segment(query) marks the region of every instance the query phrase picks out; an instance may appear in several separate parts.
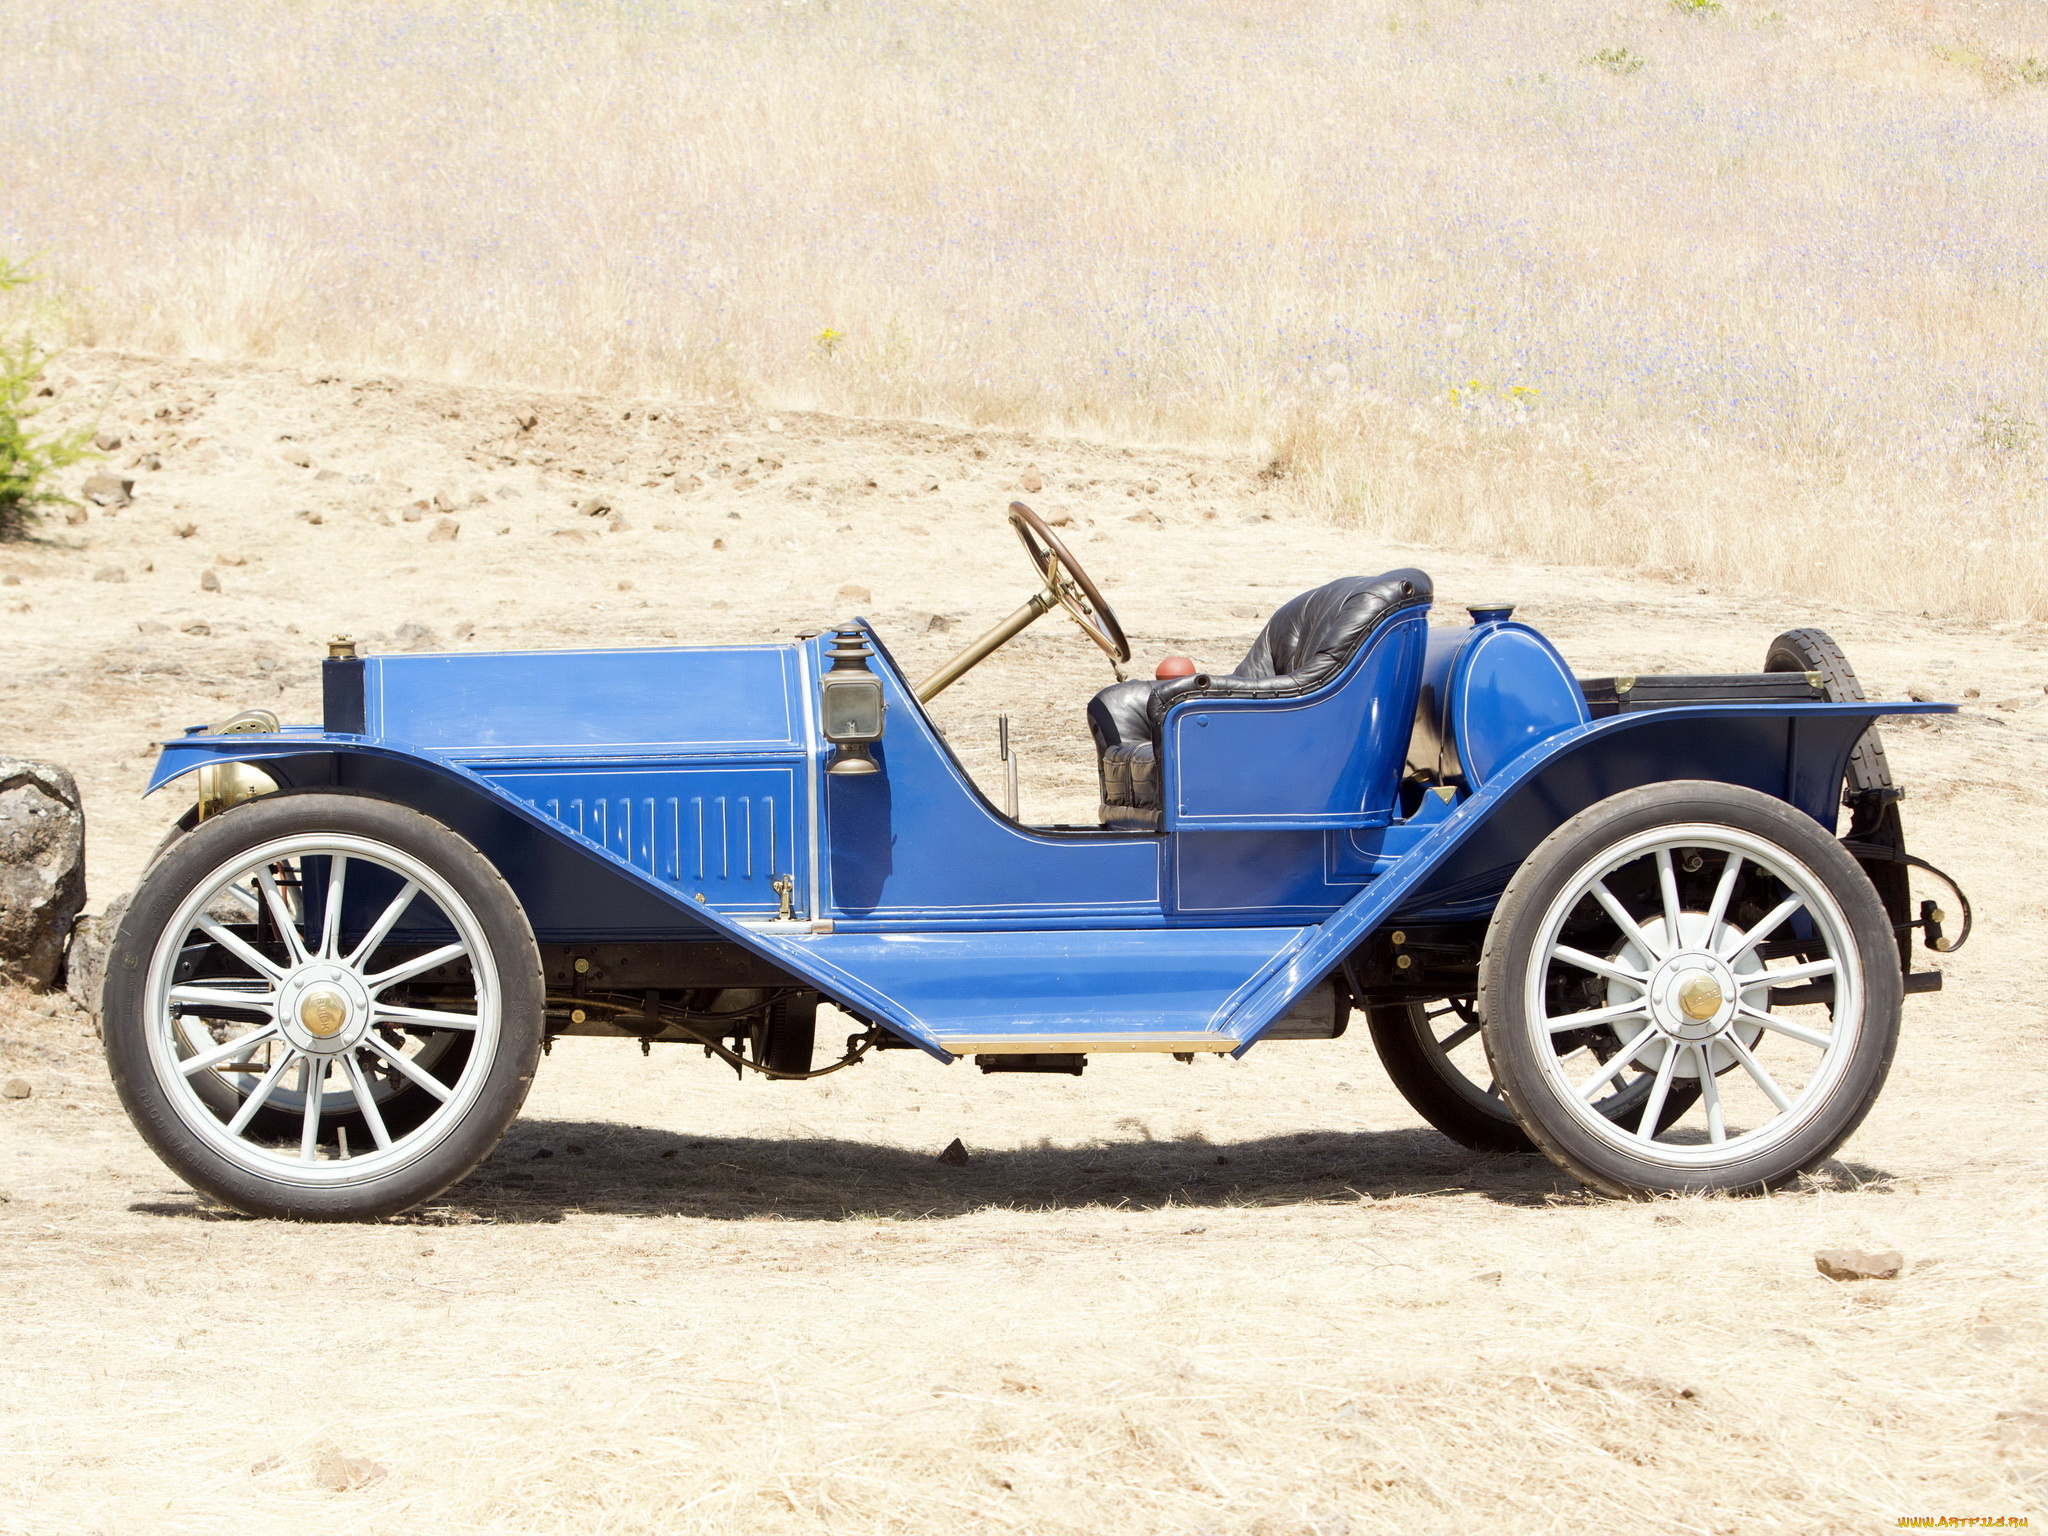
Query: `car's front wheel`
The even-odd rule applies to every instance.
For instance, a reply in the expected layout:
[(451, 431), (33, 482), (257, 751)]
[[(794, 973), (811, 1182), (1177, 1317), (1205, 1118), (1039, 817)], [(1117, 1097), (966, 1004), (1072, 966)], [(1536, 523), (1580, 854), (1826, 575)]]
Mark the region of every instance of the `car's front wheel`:
[[(1791, 1180), (1828, 1158), (1863, 1119), (1884, 1082), (1898, 1034), (1902, 989), (1892, 931), (1876, 892), (1853, 858), (1809, 816), (1754, 790), (1713, 783), (1674, 781), (1617, 794), (1570, 819), (1539, 845), (1510, 882), (1490, 926), (1479, 973), (1487, 1055), (1518, 1120), (1546, 1154), (1591, 1185), (1617, 1195), (1763, 1189)], [(1614, 1118), (1599, 1108), (1618, 1076), (1633, 1070), (1650, 1080), (1638, 1111)], [(1614, 1035), (1621, 1048), (1602, 1054), (1584, 1048), (1587, 1039)], [(1665, 1113), (1675, 1094), (1685, 1096), (1686, 1113)]]
[(308, 1219), (365, 1219), (397, 1213), (438, 1195), (469, 1172), (494, 1146), (522, 1105), (540, 1051), (544, 990), (538, 950), (515, 894), (477, 849), (438, 822), (391, 802), (344, 793), (268, 795), (203, 822), (164, 851), (138, 889), (109, 954), (102, 1021), (111, 1073), (137, 1129), (167, 1164), (197, 1189), (250, 1214)]

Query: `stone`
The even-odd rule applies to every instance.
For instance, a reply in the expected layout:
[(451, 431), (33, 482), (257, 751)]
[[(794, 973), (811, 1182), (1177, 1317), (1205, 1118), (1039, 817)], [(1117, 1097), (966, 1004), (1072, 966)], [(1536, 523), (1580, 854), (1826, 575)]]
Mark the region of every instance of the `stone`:
[(703, 488), (705, 482), (700, 475), (693, 473), (677, 475), (673, 482), (674, 489), (680, 493), (694, 492)]
[(65, 516), (66, 525), (75, 526), (82, 525), (89, 520), (90, 514), (85, 505), (70, 507)]
[(712, 542), (712, 548), (715, 550), (724, 550), (726, 547), (725, 541), (721, 538), (715, 538)]
[(920, 488), (927, 493), (938, 491), (941, 487), (941, 481), (936, 477), (927, 475), (920, 479)]
[(281, 457), (286, 463), (302, 468), (310, 468), (312, 463), (310, 455), (304, 448), (293, 446), (282, 450)]
[(110, 431), (100, 431), (93, 439), (93, 448), (104, 453), (111, 453), (119, 450), (123, 445), (123, 438), (117, 433)]
[(20, 1078), (9, 1078), (0, 1088), (0, 1097), (12, 1100), (28, 1099), (32, 1093), (32, 1086), (27, 1080)]
[(145, 634), (160, 634), (169, 632), (169, 626), (160, 621), (152, 619), (144, 619), (137, 622), (138, 631)]
[(387, 1468), (368, 1458), (346, 1456), (330, 1450), (317, 1457), (313, 1469), (313, 1481), (322, 1490), (335, 1493), (352, 1492), (375, 1484), (388, 1476)]
[(240, 554), (226, 553), (217, 553), (215, 560), (216, 566), (227, 566), (238, 567), (246, 565), (247, 557)]
[(133, 499), (134, 480), (103, 473), (97, 473), (87, 478), (80, 490), (87, 501), (103, 507), (118, 507), (128, 505)]
[(580, 501), (575, 508), (576, 513), (583, 516), (594, 517), (609, 515), (612, 510), (612, 504), (607, 498), (600, 496), (593, 496)]
[(175, 536), (182, 539), (188, 539), (196, 535), (198, 528), (195, 522), (184, 522), (173, 526), (172, 531)]
[(517, 488), (509, 486), (502, 486), (495, 493), (498, 500), (514, 500), (521, 499), (522, 494)]
[(628, 520), (621, 515), (614, 514), (607, 522), (608, 530), (613, 533), (620, 533), (628, 530), (631, 525)]
[(402, 519), (407, 522), (418, 522), (429, 508), (425, 501), (417, 501), (407, 505), (402, 512)]
[(841, 599), (856, 602), (868, 602), (873, 598), (870, 588), (854, 583), (846, 583), (838, 589), (836, 596)]
[(950, 1166), (963, 1166), (970, 1162), (970, 1155), (960, 1138), (956, 1138), (937, 1156), (937, 1160)]
[(467, 500), (466, 505), (472, 507), (486, 505), (489, 499), (485, 492), (479, 490), (471, 493)]
[(83, 914), (75, 920), (66, 955), (64, 986), (68, 997), (92, 1018), (99, 1018), (107, 953), (129, 904), (130, 894), (125, 892), (110, 903), (104, 914)]
[(539, 418), (536, 413), (523, 413), (515, 416), (514, 421), (519, 431), (523, 433), (530, 431), (537, 425)]
[(1902, 1252), (1891, 1250), (1875, 1253), (1846, 1249), (1823, 1249), (1814, 1254), (1817, 1269), (1825, 1276), (1839, 1282), (1895, 1278), (1902, 1270), (1904, 1262)]
[(161, 470), (162, 466), (161, 456), (154, 454), (147, 454), (139, 457), (132, 462), (132, 467), (148, 472), (156, 472)]
[(455, 502), (451, 495), (444, 490), (435, 492), (431, 500), (431, 509), (444, 514), (455, 510)]
[(764, 425), (767, 431), (778, 434), (784, 432), (784, 424), (779, 418), (770, 416), (765, 420)]
[(199, 584), (201, 590), (212, 592), (218, 592), (222, 590), (222, 585), (218, 572), (214, 568), (209, 567), (201, 573)]
[(1155, 479), (1147, 479), (1141, 483), (1141, 490), (1147, 494), (1156, 494), (1160, 489), (1160, 483)]
[(85, 822), (74, 777), (63, 767), (0, 756), (0, 973), (41, 990), (49, 988), (58, 976), (76, 917), (85, 902)]
[(1020, 485), (1023, 490), (1029, 493), (1037, 493), (1043, 489), (1044, 482), (1042, 477), (1035, 467), (1027, 466), (1020, 478)]
[(1056, 508), (1042, 515), (1043, 520), (1048, 527), (1064, 527), (1072, 524), (1072, 514), (1064, 508)]
[(95, 572), (93, 580), (97, 582), (118, 583), (127, 583), (128, 577), (125, 568), (118, 566), (106, 566)]
[(394, 642), (408, 651), (431, 650), (438, 643), (435, 634), (429, 627), (417, 621), (408, 621), (398, 626), (393, 633)]
[(437, 520), (427, 537), (427, 542), (446, 542), (455, 540), (460, 534), (461, 524), (453, 517), (443, 516)]
[(296, 517), (314, 526), (319, 526), (325, 523), (323, 514), (317, 511), (305, 510), (297, 513)]
[(204, 637), (210, 636), (212, 632), (210, 626), (206, 621), (199, 619), (192, 619), (184, 622), (179, 626), (180, 632), (191, 636)]

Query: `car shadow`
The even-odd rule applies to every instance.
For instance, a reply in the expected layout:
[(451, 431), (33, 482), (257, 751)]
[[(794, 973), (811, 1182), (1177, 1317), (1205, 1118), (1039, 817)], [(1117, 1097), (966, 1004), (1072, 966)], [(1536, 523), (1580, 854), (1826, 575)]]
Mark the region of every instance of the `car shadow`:
[[(1038, 1212), (1091, 1209), (1261, 1208), (1475, 1195), (1502, 1205), (1536, 1207), (1600, 1199), (1542, 1157), (1474, 1153), (1424, 1128), (1361, 1132), (1306, 1132), (1233, 1142), (1180, 1139), (995, 1150), (969, 1149), (966, 1162), (948, 1162), (928, 1151), (833, 1138), (775, 1139), (681, 1135), (606, 1121), (522, 1120), (476, 1172), (434, 1202), (398, 1220), (423, 1224), (553, 1223), (575, 1214), (739, 1220), (943, 1220), (990, 1209)], [(1828, 1188), (1885, 1186), (1891, 1176), (1863, 1165), (1829, 1163), (1811, 1181)], [(141, 1213), (214, 1219), (240, 1219), (196, 1197), (189, 1203), (158, 1201), (130, 1207)]]

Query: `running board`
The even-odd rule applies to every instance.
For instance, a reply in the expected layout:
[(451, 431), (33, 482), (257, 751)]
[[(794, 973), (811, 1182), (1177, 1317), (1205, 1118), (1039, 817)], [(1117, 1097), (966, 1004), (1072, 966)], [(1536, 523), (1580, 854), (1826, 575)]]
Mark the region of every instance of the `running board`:
[(940, 1046), (954, 1055), (1090, 1054), (1099, 1053), (1168, 1053), (1229, 1052), (1240, 1044), (1236, 1039), (1203, 1033), (1197, 1034), (1029, 1036), (1024, 1035), (979, 1037), (971, 1035), (939, 1036)]

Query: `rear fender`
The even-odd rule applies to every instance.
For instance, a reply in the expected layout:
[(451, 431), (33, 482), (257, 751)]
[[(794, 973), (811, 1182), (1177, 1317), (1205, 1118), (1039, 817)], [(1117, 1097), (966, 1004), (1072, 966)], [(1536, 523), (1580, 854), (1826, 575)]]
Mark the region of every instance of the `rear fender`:
[(1273, 963), (1213, 1027), (1250, 1047), (1298, 995), (1323, 980), (1374, 930), (1391, 922), (1481, 920), (1490, 914), (1507, 882), (1540, 842), (1570, 817), (1611, 795), (1648, 784), (1698, 779), (1746, 787), (1785, 801), (1834, 833), (1848, 755), (1873, 720), (1885, 715), (1954, 713), (1948, 704), (1877, 704), (1858, 702), (1684, 707), (1627, 714), (1570, 728), (1527, 750), (1426, 831), (1397, 826), (1376, 834), (1381, 840), (1382, 874)]

